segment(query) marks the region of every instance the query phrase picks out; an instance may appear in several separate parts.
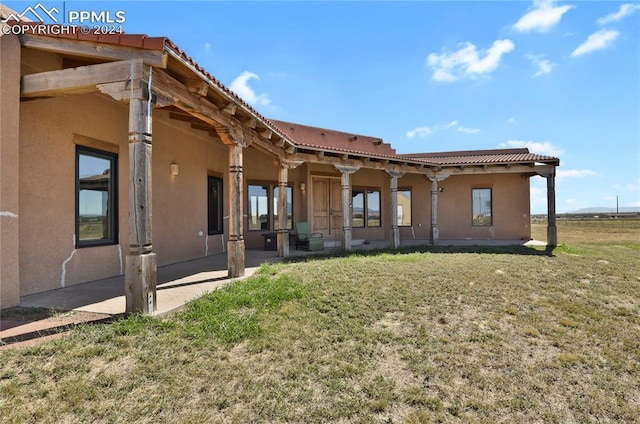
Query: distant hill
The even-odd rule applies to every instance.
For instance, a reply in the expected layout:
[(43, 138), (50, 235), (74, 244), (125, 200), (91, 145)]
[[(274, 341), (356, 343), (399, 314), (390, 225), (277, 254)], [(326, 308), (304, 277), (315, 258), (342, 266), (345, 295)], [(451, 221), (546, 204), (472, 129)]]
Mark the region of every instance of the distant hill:
[[(592, 207), (588, 208), (584, 208), (574, 211), (567, 212), (570, 214), (583, 214), (606, 213), (616, 213), (616, 208), (604, 207)], [(640, 213), (640, 208), (636, 207), (620, 207), (619, 210), (620, 213)]]

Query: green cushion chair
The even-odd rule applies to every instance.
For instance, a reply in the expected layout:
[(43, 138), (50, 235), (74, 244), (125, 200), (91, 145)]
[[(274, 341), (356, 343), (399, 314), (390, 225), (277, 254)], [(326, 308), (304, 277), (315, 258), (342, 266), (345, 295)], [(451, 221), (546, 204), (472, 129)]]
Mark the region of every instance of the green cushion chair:
[(295, 224), (296, 232), (296, 249), (300, 246), (304, 247), (310, 251), (317, 251), (324, 250), (324, 242), (323, 237), (321, 233), (312, 233), (310, 226), (308, 222), (298, 222)]

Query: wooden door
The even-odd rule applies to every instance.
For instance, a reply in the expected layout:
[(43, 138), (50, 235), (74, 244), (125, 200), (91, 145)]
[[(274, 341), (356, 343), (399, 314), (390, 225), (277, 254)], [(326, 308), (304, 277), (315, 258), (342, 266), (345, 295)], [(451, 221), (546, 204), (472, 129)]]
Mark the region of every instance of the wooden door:
[(339, 178), (323, 177), (314, 177), (313, 180), (313, 231), (321, 233), (325, 235), (339, 234), (342, 227), (342, 212), (341, 183)]
[(331, 229), (331, 234), (335, 235), (340, 234), (343, 226), (343, 208), (341, 184), (341, 179), (331, 179), (330, 201)]

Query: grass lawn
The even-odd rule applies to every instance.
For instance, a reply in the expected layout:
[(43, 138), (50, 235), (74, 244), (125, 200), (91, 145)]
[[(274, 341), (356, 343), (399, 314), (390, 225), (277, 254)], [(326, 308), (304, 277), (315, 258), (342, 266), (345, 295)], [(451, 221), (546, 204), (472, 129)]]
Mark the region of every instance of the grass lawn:
[[(4, 422), (241, 422), (339, 422), (343, 423), (506, 422), (640, 422), (640, 228), (613, 237), (605, 227), (587, 232), (573, 226), (559, 228), (559, 246), (551, 256), (532, 248), (459, 248), (367, 253), (295, 263), (264, 265), (258, 276), (233, 285), (192, 303), (186, 311), (163, 320), (136, 316), (108, 325), (88, 326), (75, 331), (71, 337), (30, 348), (0, 351), (0, 420)], [(545, 226), (533, 227), (534, 238), (544, 239)]]

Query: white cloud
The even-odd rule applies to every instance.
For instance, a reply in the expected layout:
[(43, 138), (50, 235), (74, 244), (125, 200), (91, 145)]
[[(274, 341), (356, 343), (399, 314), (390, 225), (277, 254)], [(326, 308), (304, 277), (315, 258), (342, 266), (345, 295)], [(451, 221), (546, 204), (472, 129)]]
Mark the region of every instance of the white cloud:
[(510, 124), (515, 124), (516, 122), (515, 118), (511, 117), (510, 117), (507, 122)]
[(637, 10), (640, 10), (640, 5), (632, 4), (624, 4), (620, 6), (617, 12), (612, 13), (601, 18), (596, 21), (600, 25), (605, 25), (605, 24), (618, 21), (632, 14)]
[(585, 169), (581, 170), (573, 169), (565, 170), (567, 169), (558, 169), (556, 172), (556, 179), (573, 178), (580, 178), (593, 175), (597, 175), (595, 171)]
[(546, 183), (544, 183), (544, 187), (537, 179), (532, 179), (530, 187), (530, 204), (531, 210), (546, 210), (547, 202), (547, 194)]
[(261, 94), (257, 95), (253, 89), (248, 86), (248, 81), (252, 79), (261, 80), (257, 74), (248, 71), (244, 71), (237, 77), (233, 81), (230, 85), (229, 88), (237, 94), (248, 103), (253, 106), (257, 104), (266, 106), (272, 102), (266, 94)]
[(538, 0), (534, 2), (534, 6), (513, 25), (513, 28), (521, 32), (528, 32), (533, 31), (544, 32), (548, 31), (558, 24), (564, 14), (575, 6), (570, 5), (556, 6), (554, 0)]
[(613, 189), (618, 190), (625, 190), (636, 191), (640, 190), (640, 186), (639, 184), (631, 183), (624, 184), (624, 185), (615, 183), (612, 187)]
[(433, 133), (435, 131), (429, 127), (417, 127), (412, 130), (408, 131), (406, 135), (407, 135), (408, 138), (421, 137), (426, 137)]
[(441, 82), (452, 82), (465, 77), (473, 78), (491, 73), (498, 67), (502, 55), (514, 50), (515, 46), (512, 41), (507, 39), (503, 40), (496, 40), (489, 49), (478, 51), (475, 45), (469, 42), (459, 44), (460, 48), (457, 51), (450, 53), (445, 52), (441, 54), (432, 53), (427, 56), (427, 63), (433, 70), (433, 80)]
[(481, 131), (477, 128), (467, 128), (459, 124), (458, 120), (453, 120), (448, 123), (434, 126), (430, 127), (425, 126), (423, 127), (417, 127), (412, 130), (408, 131), (406, 134), (408, 138), (421, 137), (426, 137), (438, 131), (443, 130), (449, 129), (455, 127), (457, 131), (468, 133), (476, 133)]
[(598, 50), (604, 49), (611, 46), (618, 36), (620, 32), (613, 30), (608, 30), (604, 29), (591, 34), (587, 39), (587, 40), (580, 45), (572, 52), (571, 56), (575, 57)]
[(532, 64), (538, 68), (537, 72), (532, 76), (537, 77), (550, 73), (557, 65), (546, 59), (544, 59), (542, 55), (526, 55), (531, 60)]
[(479, 128), (468, 128), (461, 126), (460, 125), (457, 129), (457, 131), (466, 133), (471, 134), (477, 133), (481, 131), (480, 130)]
[(521, 148), (526, 147), (532, 153), (557, 157), (561, 156), (564, 152), (560, 149), (555, 146), (550, 142), (546, 141), (545, 142), (541, 142), (518, 140), (509, 140), (505, 143), (501, 143), (499, 147), (508, 148)]

